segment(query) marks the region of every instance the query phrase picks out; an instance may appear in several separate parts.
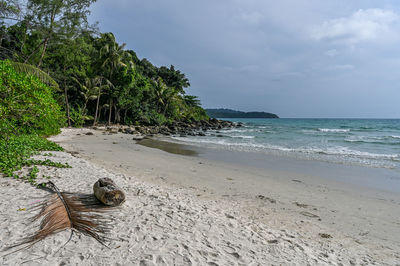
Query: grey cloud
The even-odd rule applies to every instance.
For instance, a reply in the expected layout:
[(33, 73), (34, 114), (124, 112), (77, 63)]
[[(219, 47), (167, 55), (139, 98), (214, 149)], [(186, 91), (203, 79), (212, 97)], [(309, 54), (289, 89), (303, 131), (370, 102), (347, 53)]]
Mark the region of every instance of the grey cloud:
[(358, 43), (371, 41), (372, 42), (387, 42), (397, 38), (399, 27), (400, 26), (396, 23), (399, 22), (399, 16), (391, 10), (376, 9), (359, 10), (353, 13), (351, 16), (347, 17), (337, 18), (325, 21), (322, 25), (315, 27), (312, 31), (312, 37), (318, 40), (323, 40), (350, 45), (354, 45)]
[[(275, 112), (284, 117), (339, 117), (369, 116), (375, 112), (377, 117), (389, 116), (400, 117), (400, 109), (393, 99), (400, 99), (398, 71), (400, 59), (400, 45), (386, 45), (397, 41), (393, 34), (398, 32), (398, 17), (400, 4), (395, 1), (385, 0), (380, 1), (362, 0), (347, 1), (293, 0), (274, 1), (270, 0), (206, 0), (200, 1), (166, 0), (115, 0), (111, 1), (101, 0), (94, 4), (91, 19), (100, 21), (100, 30), (115, 32), (118, 41), (127, 43), (127, 47), (136, 51), (139, 57), (145, 57), (157, 65), (173, 65), (188, 76), (192, 84), (187, 93), (198, 95), (205, 107), (222, 107)], [(376, 98), (387, 103), (371, 105)], [(379, 106), (371, 112), (371, 106)]]

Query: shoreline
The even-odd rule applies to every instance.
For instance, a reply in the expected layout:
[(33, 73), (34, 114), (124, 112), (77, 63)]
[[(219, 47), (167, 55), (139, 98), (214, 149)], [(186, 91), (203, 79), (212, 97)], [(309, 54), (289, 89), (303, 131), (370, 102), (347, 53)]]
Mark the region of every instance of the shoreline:
[[(253, 213), (260, 211), (270, 212), (269, 207), (275, 208), (289, 220), (294, 218), (299, 221), (308, 217), (303, 215), (305, 211), (317, 216), (311, 220), (323, 219), (319, 226), (324, 226), (344, 233), (361, 241), (377, 241), (382, 245), (389, 247), (394, 245), (400, 251), (400, 236), (397, 232), (400, 214), (400, 194), (377, 190), (326, 178), (321, 178), (317, 175), (300, 174), (286, 169), (280, 169), (268, 170), (251, 165), (246, 167), (240, 164), (201, 157), (208, 149), (183, 144), (184, 149), (192, 148), (201, 156), (187, 156), (169, 153), (153, 148), (146, 147), (133, 141), (131, 135), (117, 134), (108, 134), (96, 131), (94, 136), (81, 135), (73, 142), (68, 143), (79, 149), (80, 155), (97, 164), (117, 172), (135, 176), (143, 181), (168, 187), (186, 188), (193, 189), (195, 196), (208, 199), (217, 199), (226, 198), (239, 202), (250, 202), (242, 208)], [(276, 202), (270, 206), (266, 205), (259, 209), (259, 195), (270, 205), (269, 198)], [(337, 171), (342, 165), (335, 165)], [(299, 207), (296, 202), (301, 206), (307, 205), (308, 207)], [(278, 162), (272, 160), (271, 165)], [(386, 220), (381, 221), (382, 215)]]
[(231, 150), (221, 146), (209, 146), (205, 144), (201, 146), (196, 143), (186, 142), (162, 136), (163, 137), (149, 138), (139, 140), (135, 143), (151, 148), (155, 148), (170, 153), (191, 156), (213, 160), (249, 168), (256, 168), (265, 171), (280, 171), (284, 169), (295, 174), (300, 174), (317, 178), (330, 179), (339, 183), (343, 183), (343, 186), (352, 185), (356, 189), (360, 187), (373, 193), (377, 191), (396, 194), (400, 193), (400, 172), (394, 169), (354, 164), (348, 164), (338, 163), (334, 161), (326, 161), (300, 157), (293, 155), (259, 152), (243, 150)]
[[(43, 166), (41, 170), (53, 172), (75, 171), (74, 175), (59, 174), (60, 179), (56, 180), (75, 188), (92, 186), (95, 176), (110, 175), (115, 177), (117, 181), (129, 195), (127, 202), (121, 209), (128, 220), (118, 220), (117, 228), (132, 227), (137, 221), (130, 219), (131, 215), (141, 219), (137, 214), (132, 214), (129, 208), (134, 208), (138, 212), (153, 213), (157, 221), (165, 219), (163, 207), (157, 207), (156, 200), (166, 206), (172, 206), (167, 197), (176, 197), (172, 204), (190, 202), (186, 207), (189, 212), (176, 221), (175, 216), (173, 221), (179, 224), (175, 232), (168, 224), (162, 223), (162, 227), (170, 233), (186, 234), (183, 230), (195, 213), (205, 206), (213, 212), (208, 211), (202, 216), (197, 218), (200, 225), (204, 219), (214, 219), (215, 227), (214, 235), (195, 237), (206, 233), (207, 229), (195, 226), (189, 230), (186, 240), (190, 251), (186, 257), (193, 263), (205, 263), (212, 262), (213, 255), (209, 253), (198, 256), (194, 254), (195, 246), (201, 246), (208, 240), (218, 256), (213, 258), (218, 265), (258, 263), (311, 264), (347, 264), (374, 263), (392, 265), (399, 260), (400, 238), (397, 232), (400, 200), (390, 193), (378, 193), (372, 196), (364, 191), (355, 191), (353, 187), (339, 186), (340, 182), (333, 180), (317, 180), (312, 176), (303, 175), (289, 171), (266, 170), (253, 167), (247, 168), (237, 164), (209, 159), (194, 155), (190, 156), (175, 154), (136, 144), (131, 135), (121, 134), (109, 134), (89, 129), (64, 129), (62, 134), (51, 139), (63, 146), (69, 154), (62, 152), (60, 156), (72, 163), (73, 169), (50, 169)], [(135, 233), (123, 236), (144, 249), (133, 249), (136, 255), (140, 255), (135, 261), (139, 262), (151, 247), (148, 242), (134, 241)], [(163, 248), (155, 249), (155, 253), (168, 250), (178, 257), (177, 249), (172, 245), (180, 245), (183, 239), (177, 239)], [(15, 180), (3, 179), (0, 189), (11, 185), (15, 189), (19, 189)], [(225, 240), (238, 246), (226, 256), (224, 250)], [(134, 196), (140, 187), (144, 187), (144, 196)], [(99, 253), (102, 249), (92, 244), (93, 248), (89, 253)], [(160, 245), (160, 235), (156, 235), (152, 245)], [(136, 203), (145, 199), (149, 205), (140, 207)], [(150, 189), (157, 198), (149, 198), (145, 195)], [(128, 259), (133, 260), (132, 248), (128, 248)], [(173, 258), (160, 256), (166, 261), (173, 262)], [(151, 227), (153, 218), (143, 224)], [(153, 256), (150, 260), (157, 265), (157, 258)], [(238, 238), (242, 231), (249, 235)], [(75, 239), (74, 245), (84, 245)], [(2, 207), (2, 216), (7, 215)], [(254, 224), (250, 229), (245, 224)], [(382, 221), (378, 220), (380, 216), (386, 218)], [(84, 135), (90, 131), (94, 135)], [(116, 258), (120, 261), (124, 261), (122, 257)], [(61, 238), (56, 234), (53, 239)], [(120, 250), (115, 252), (121, 257)], [(183, 260), (181, 264), (190, 264)], [(84, 237), (84, 242), (91, 241)], [(185, 249), (178, 248), (185, 254)], [(83, 173), (85, 167), (90, 168)], [(381, 210), (379, 216), (376, 210)], [(192, 243), (188, 240), (194, 237)], [(113, 233), (119, 235), (123, 232)]]

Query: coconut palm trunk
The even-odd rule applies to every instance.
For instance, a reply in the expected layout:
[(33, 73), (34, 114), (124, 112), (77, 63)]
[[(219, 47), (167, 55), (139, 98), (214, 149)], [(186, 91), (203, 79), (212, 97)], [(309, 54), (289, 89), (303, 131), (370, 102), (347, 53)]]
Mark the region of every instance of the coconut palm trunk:
[(97, 117), (99, 113), (99, 105), (101, 93), (101, 80), (100, 82), (99, 90), (98, 94), (96, 106), (95, 115), (93, 123), (93, 127), (94, 126), (96, 125)]
[(112, 108), (113, 102), (112, 98), (110, 98), (109, 107), (109, 114), (108, 121), (108, 125), (111, 125)]

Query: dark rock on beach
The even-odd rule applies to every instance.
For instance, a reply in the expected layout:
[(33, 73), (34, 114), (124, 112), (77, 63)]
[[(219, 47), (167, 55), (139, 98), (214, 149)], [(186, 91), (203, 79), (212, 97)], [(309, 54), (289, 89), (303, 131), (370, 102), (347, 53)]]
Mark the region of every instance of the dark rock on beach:
[[(240, 123), (236, 123), (212, 118), (208, 120), (188, 122), (174, 122), (168, 125), (163, 125), (159, 126), (155, 125), (139, 125), (135, 126), (117, 125), (112, 125), (104, 127), (103, 128), (107, 134), (115, 134), (119, 133), (130, 134), (138, 136), (149, 136), (161, 135), (168, 136), (172, 135), (184, 137), (189, 136), (205, 136), (205, 132), (209, 130), (218, 130), (226, 128), (230, 128), (239, 127), (243, 125)], [(92, 129), (101, 130), (101, 127), (92, 127)]]

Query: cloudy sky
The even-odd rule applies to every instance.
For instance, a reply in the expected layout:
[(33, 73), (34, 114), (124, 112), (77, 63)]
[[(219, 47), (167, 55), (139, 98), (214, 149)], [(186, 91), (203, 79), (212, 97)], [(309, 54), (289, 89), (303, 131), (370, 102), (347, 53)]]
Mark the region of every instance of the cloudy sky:
[(400, 0), (376, 0), (229, 0), (98, 0), (92, 7), (91, 21), (98, 21), (101, 32), (113, 31), (119, 42), (127, 44), (127, 48), (135, 51), (140, 58), (146, 58), (158, 66), (171, 64), (186, 74), (192, 84), (187, 93), (199, 96), (204, 107), (222, 107), (248, 111), (269, 111), (284, 117), (400, 118)]

